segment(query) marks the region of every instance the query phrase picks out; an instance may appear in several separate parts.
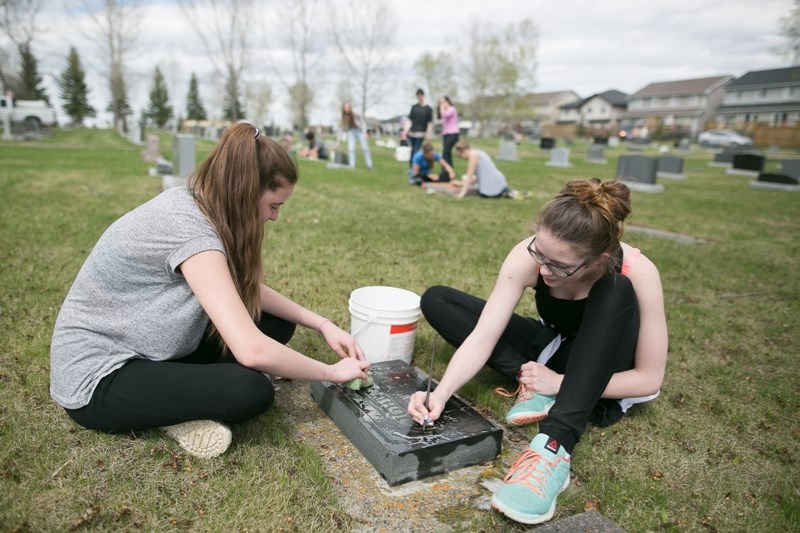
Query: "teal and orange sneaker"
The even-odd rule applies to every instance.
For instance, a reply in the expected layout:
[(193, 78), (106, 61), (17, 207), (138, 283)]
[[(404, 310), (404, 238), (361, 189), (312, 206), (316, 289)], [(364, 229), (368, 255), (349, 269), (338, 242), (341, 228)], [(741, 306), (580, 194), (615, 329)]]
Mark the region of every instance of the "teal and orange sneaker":
[(504, 479), (503, 485), (495, 492), (491, 499), (491, 505), (498, 511), (518, 522), (526, 524), (537, 524), (551, 519), (555, 511), (557, 497), (570, 483), (570, 455), (553, 439), (540, 432), (531, 442), (527, 450), (521, 454)]
[(511, 393), (504, 389), (499, 388), (494, 392), (507, 397), (517, 396), (516, 403), (506, 414), (505, 420), (508, 425), (515, 426), (521, 426), (530, 424), (540, 421), (546, 417), (550, 409), (555, 402), (555, 396), (536, 394), (527, 390), (521, 382), (516, 392)]

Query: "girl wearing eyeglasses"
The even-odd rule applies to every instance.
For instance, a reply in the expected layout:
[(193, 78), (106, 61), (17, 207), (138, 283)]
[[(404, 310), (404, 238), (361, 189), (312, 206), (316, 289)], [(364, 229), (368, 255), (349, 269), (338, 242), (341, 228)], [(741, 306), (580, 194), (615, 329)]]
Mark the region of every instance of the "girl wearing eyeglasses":
[[(657, 397), (664, 377), (668, 340), (662, 290), (658, 269), (641, 251), (620, 241), (630, 209), (630, 190), (617, 180), (575, 179), (569, 182), (539, 213), (536, 234), (519, 242), (505, 258), (494, 288), (486, 301), (445, 286), (430, 287), (422, 296), (421, 310), (432, 327), (457, 349), (426, 409), (423, 393), (411, 396), (407, 412), (419, 423), (439, 418), (449, 397), (487, 365), (517, 383), (516, 402), (505, 417), (509, 425), (539, 424), (539, 432), (505, 478), (503, 485), (492, 497), (492, 507), (517, 521), (531, 525), (549, 520), (554, 515), (556, 496), (569, 485), (570, 455), (589, 421), (603, 427), (618, 421), (632, 405)], [(515, 314), (514, 310), (528, 288), (532, 288), (540, 320)]]
[[(252, 125), (241, 123), (229, 127), (211, 154), (195, 171), (188, 186), (169, 189), (115, 221), (101, 236), (72, 284), (57, 318), (51, 344), (50, 396), (82, 427), (109, 433), (122, 433), (160, 427), (192, 455), (209, 459), (226, 451), (232, 436), (228, 423), (239, 423), (269, 410), (276, 394), (269, 374), (298, 379), (344, 382), (357, 378), (366, 379), (367, 362), (354, 337), (320, 315), (287, 298), (265, 284), (262, 268), (262, 247), (265, 222), (277, 220), (281, 207), (289, 200), (298, 178), (296, 162), (279, 144), (261, 135)], [(331, 365), (307, 357), (286, 345), (298, 324), (319, 332), (342, 359)]]

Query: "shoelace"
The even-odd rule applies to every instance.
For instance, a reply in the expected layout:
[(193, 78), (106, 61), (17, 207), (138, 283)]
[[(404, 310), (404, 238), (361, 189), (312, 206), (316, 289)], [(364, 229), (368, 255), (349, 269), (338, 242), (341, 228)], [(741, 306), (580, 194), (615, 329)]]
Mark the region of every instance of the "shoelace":
[(506, 388), (499, 387), (495, 389), (495, 393), (505, 397), (511, 397), (518, 396), (517, 402), (530, 399), (534, 394), (527, 392), (527, 391), (522, 383), (519, 383), (517, 388), (513, 393), (505, 389)]
[[(519, 483), (532, 490), (542, 496), (544, 496), (542, 488), (546, 483), (549, 472), (555, 468), (555, 464), (548, 460), (532, 449), (528, 448), (517, 460), (505, 477), (503, 482), (510, 483)], [(545, 471), (537, 469), (540, 460), (546, 462), (546, 467)]]

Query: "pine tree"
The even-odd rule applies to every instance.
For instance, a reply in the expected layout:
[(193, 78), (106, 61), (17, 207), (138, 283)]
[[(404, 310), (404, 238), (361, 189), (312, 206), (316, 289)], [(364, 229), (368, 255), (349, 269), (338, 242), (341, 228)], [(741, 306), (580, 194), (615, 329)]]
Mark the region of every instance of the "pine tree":
[(239, 100), (238, 93), (237, 95), (235, 81), (228, 80), (226, 84), (226, 88), (224, 100), (224, 118), (230, 121), (235, 122), (242, 119), (245, 115), (245, 112)]
[(201, 100), (199, 93), (196, 75), (192, 73), (190, 81), (189, 88), (186, 98), (186, 119), (200, 121), (207, 120), (207, 115)]
[(45, 100), (49, 105), (49, 99), (44, 88), (41, 85), (43, 81), (38, 71), (38, 64), (37, 60), (33, 54), (29, 44), (25, 43), (20, 46), (21, 72), (20, 77), (20, 81), (17, 87), (17, 96), (19, 99), (32, 100)]
[(121, 128), (121, 131), (127, 133), (128, 129), (127, 119), (133, 112), (128, 101), (127, 90), (124, 78), (121, 71), (117, 70), (110, 76), (109, 83), (111, 98), (106, 110), (112, 113), (114, 117), (115, 127)]
[(151, 119), (157, 128), (163, 128), (166, 124), (173, 116), (173, 107), (169, 105), (169, 94), (162, 74), (158, 66), (154, 72), (153, 80), (149, 96), (149, 102), (148, 107), (144, 114), (146, 118)]
[(62, 107), (64, 111), (72, 120), (74, 124), (81, 124), (86, 117), (94, 117), (96, 113), (95, 109), (88, 103), (88, 89), (85, 82), (85, 72), (81, 64), (80, 58), (76, 49), (71, 46), (67, 61), (67, 65), (59, 80), (60, 91), (59, 92), (59, 97), (64, 103)]

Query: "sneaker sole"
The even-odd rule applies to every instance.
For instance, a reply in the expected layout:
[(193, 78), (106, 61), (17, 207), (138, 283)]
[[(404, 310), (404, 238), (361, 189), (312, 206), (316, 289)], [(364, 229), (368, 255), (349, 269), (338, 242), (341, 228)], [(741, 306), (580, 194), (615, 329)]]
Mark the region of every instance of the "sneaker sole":
[(515, 416), (515, 417), (506, 419), (506, 423), (511, 426), (522, 426), (532, 424), (540, 421), (547, 417), (547, 412), (543, 413), (537, 413), (535, 414)]
[[(515, 510), (496, 500), (493, 494), (490, 503), (494, 509), (517, 522), (530, 525), (545, 522), (551, 519), (554, 515), (556, 507), (556, 502), (557, 498), (553, 500), (551, 507), (545, 514), (537, 515), (523, 513)], [(568, 475), (566, 480), (558, 492), (558, 495), (568, 487), (570, 480)]]
[(228, 427), (220, 423), (204, 420), (197, 420), (162, 428), (165, 433), (177, 441), (179, 445), (191, 455), (205, 459), (217, 457), (226, 451), (232, 442), (232, 433)]

